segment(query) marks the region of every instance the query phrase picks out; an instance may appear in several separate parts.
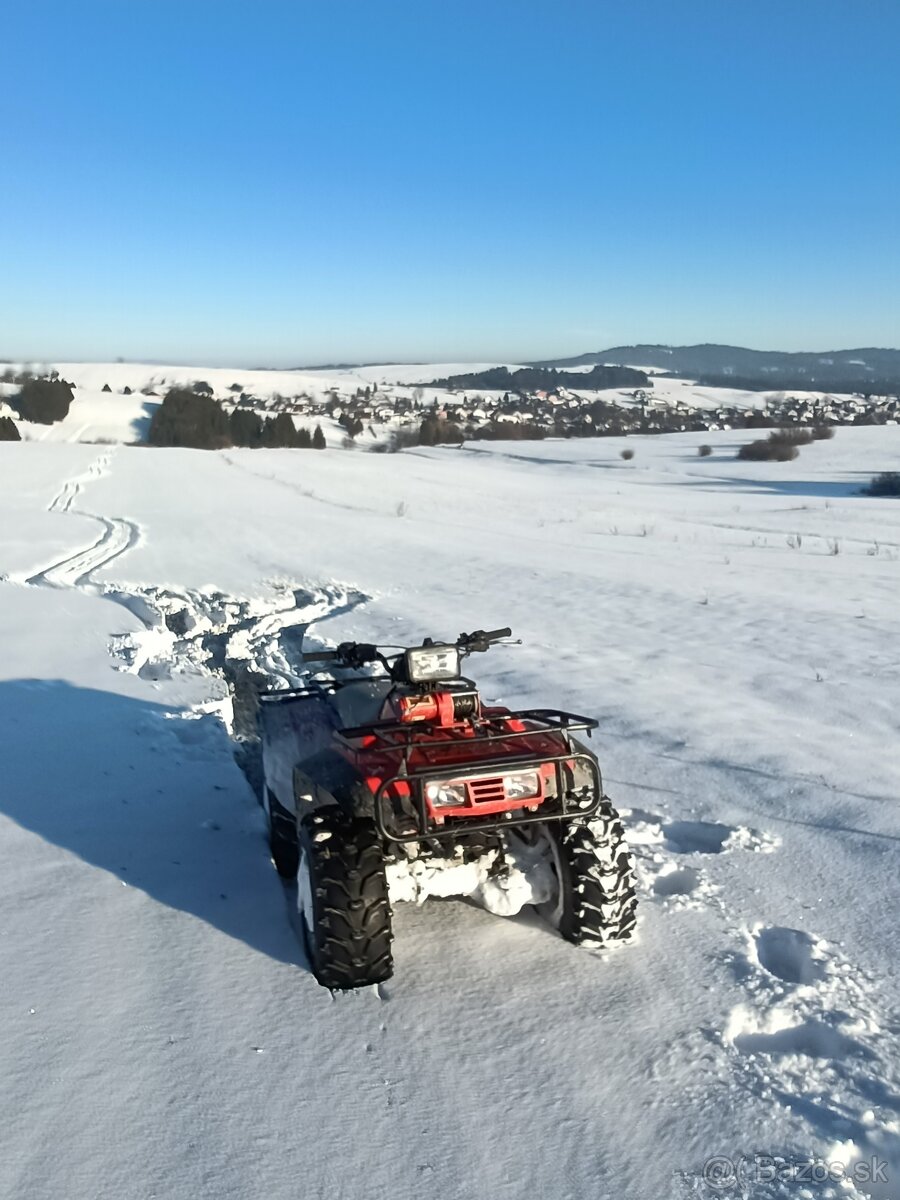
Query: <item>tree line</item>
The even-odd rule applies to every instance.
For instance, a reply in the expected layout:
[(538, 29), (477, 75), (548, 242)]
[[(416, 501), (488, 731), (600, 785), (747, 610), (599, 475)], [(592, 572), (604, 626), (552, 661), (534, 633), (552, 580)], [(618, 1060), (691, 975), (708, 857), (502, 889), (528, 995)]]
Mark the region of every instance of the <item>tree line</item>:
[(566, 372), (551, 368), (525, 367), (510, 371), (506, 366), (490, 368), (477, 372), (452, 376), (433, 381), (427, 386), (449, 390), (467, 390), (478, 389), (519, 392), (531, 392), (539, 390), (551, 392), (562, 386), (578, 391), (625, 387), (641, 388), (649, 385), (648, 375), (639, 369), (617, 366), (596, 365), (588, 372)]
[(305, 428), (297, 429), (290, 415), (283, 411), (272, 417), (262, 417), (252, 410), (236, 408), (229, 413), (212, 396), (184, 388), (171, 388), (154, 412), (148, 434), (148, 444), (160, 447), (187, 447), (205, 449), (220, 449), (229, 447), (323, 449), (327, 444), (321, 426), (317, 425), (312, 434)]

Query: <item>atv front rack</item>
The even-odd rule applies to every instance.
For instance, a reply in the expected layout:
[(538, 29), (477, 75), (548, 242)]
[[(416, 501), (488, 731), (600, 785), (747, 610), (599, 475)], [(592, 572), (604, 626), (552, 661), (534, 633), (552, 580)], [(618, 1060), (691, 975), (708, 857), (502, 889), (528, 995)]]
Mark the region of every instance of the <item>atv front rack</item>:
[[(360, 739), (376, 739), (365, 747), (367, 752), (398, 752), (400, 759), (395, 774), (382, 780), (374, 796), (374, 818), (382, 838), (398, 843), (495, 831), (510, 826), (594, 816), (602, 800), (602, 783), (595, 757), (573, 745), (571, 734), (576, 731), (590, 731), (598, 726), (595, 720), (552, 709), (521, 710), (480, 720), (474, 734), (461, 739), (457, 730), (430, 727), (427, 732), (411, 723), (381, 722), (339, 730), (337, 735), (349, 744)], [(548, 765), (554, 768), (555, 792), (546, 796), (533, 811), (527, 808), (479, 816), (474, 803), (471, 817), (452, 816), (443, 821), (431, 815), (426, 798), (426, 785), (436, 783), (487, 780)], [(457, 744), (469, 749), (503, 742), (514, 743), (509, 753), (494, 753), (488, 766), (482, 762), (468, 769), (465, 759), (447, 763), (446, 752)], [(519, 752), (514, 744), (521, 738), (546, 739), (556, 750)], [(411, 812), (395, 812), (398, 786), (407, 791)], [(507, 728), (510, 721), (539, 721), (542, 727), (519, 730)], [(588, 781), (576, 791), (573, 785), (576, 763)]]
[[(417, 750), (462, 743), (467, 747), (481, 744), (556, 733), (567, 735), (576, 731), (587, 731), (589, 735), (598, 725), (598, 720), (554, 709), (532, 709), (507, 712), (502, 714), (482, 716), (477, 723), (477, 728), (484, 731), (462, 740), (456, 727), (428, 727), (431, 737), (425, 736), (422, 725), (412, 722), (386, 721), (338, 730), (338, 736), (347, 741), (369, 737), (373, 737), (383, 744), (383, 748), (399, 749), (406, 745)], [(515, 730), (508, 729), (508, 722), (541, 721), (547, 728)]]
[[(457, 837), (463, 834), (484, 833), (531, 823), (593, 817), (598, 810), (603, 797), (599, 770), (593, 758), (588, 754), (575, 752), (553, 758), (543, 755), (504, 760), (503, 769), (527, 770), (551, 763), (555, 766), (556, 795), (546, 797), (532, 812), (526, 808), (484, 816), (448, 817), (444, 823), (430, 814), (426, 799), (426, 785), (461, 779), (468, 781), (498, 777), (498, 770), (468, 771), (458, 765), (455, 771), (435, 772), (433, 768), (419, 767), (406, 774), (398, 774), (381, 782), (374, 798), (374, 817), (381, 836), (389, 841), (399, 843), (418, 841), (424, 838)], [(413, 829), (413, 817), (405, 813), (406, 822), (395, 812), (389, 792), (402, 782), (408, 787), (415, 814)], [(591, 782), (578, 793), (570, 789), (565, 778), (565, 770), (574, 766), (575, 761), (587, 767)], [(477, 814), (477, 805), (473, 805), (473, 813)]]

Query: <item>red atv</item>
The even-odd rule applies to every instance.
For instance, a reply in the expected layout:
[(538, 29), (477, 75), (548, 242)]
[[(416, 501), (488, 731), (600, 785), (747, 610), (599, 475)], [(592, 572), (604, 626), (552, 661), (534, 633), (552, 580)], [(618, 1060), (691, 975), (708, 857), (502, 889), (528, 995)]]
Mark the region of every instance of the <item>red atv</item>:
[(304, 662), (327, 664), (338, 676), (313, 680), (303, 689), (264, 693), (259, 700), (265, 798), (273, 860), (282, 877), (297, 877), (300, 919), (314, 975), (328, 989), (349, 989), (382, 982), (392, 975), (392, 900), (422, 901), (429, 895), (467, 895), (497, 914), (511, 915), (531, 903), (572, 943), (602, 947), (631, 940), (637, 918), (632, 866), (619, 817), (603, 793), (597, 758), (572, 735), (596, 728), (595, 720), (552, 709), (517, 711), (483, 704), (474, 683), (460, 676), (461, 658), (511, 636), (509, 629), (463, 634), (453, 643), (432, 642), (387, 655), (375, 645), (343, 642), (336, 650), (304, 654)]

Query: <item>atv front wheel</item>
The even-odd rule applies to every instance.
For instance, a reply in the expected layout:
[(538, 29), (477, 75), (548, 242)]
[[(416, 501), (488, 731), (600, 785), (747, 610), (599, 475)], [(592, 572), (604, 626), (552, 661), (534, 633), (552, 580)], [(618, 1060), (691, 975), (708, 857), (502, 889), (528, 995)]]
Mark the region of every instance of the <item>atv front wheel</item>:
[(616, 810), (605, 800), (596, 816), (589, 821), (553, 822), (543, 828), (549, 844), (550, 863), (557, 882), (556, 894), (537, 910), (571, 943), (604, 947), (631, 942), (635, 931), (637, 901), (634, 888), (634, 872), (621, 821)]
[(391, 934), (391, 914), (381, 841), (373, 821), (362, 818), (349, 818), (336, 809), (323, 809), (304, 817), (299, 827), (298, 907), (311, 969), (319, 984), (334, 990), (347, 990), (387, 981), (392, 976)]

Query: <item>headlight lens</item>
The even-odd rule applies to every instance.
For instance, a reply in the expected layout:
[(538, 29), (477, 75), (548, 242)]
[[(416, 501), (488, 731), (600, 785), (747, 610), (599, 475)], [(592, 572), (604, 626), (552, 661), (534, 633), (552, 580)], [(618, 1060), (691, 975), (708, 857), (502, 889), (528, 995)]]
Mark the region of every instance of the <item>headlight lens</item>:
[(464, 784), (446, 783), (429, 783), (426, 788), (426, 797), (433, 809), (459, 807), (465, 806), (467, 802), (466, 790)]
[(537, 771), (528, 771), (504, 776), (503, 781), (505, 796), (510, 799), (527, 798), (532, 798), (540, 793), (540, 786), (539, 775)]
[(459, 652), (457, 646), (437, 645), (406, 650), (406, 659), (407, 675), (410, 681), (415, 683), (459, 678)]

